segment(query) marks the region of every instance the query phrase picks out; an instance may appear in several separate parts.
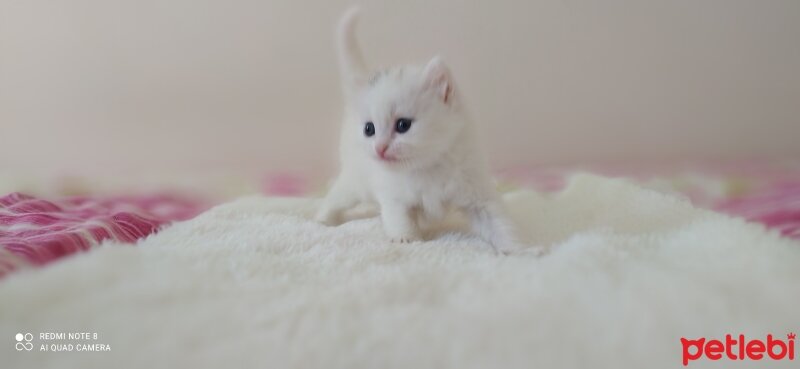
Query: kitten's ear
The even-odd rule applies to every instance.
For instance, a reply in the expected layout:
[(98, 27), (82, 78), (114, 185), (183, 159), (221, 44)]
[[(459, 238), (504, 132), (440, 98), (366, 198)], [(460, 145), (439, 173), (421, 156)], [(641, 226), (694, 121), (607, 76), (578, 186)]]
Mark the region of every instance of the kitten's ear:
[(436, 56), (427, 64), (424, 70), (424, 75), (426, 86), (433, 89), (444, 104), (451, 105), (453, 98), (453, 83), (449, 69), (444, 63), (441, 57)]

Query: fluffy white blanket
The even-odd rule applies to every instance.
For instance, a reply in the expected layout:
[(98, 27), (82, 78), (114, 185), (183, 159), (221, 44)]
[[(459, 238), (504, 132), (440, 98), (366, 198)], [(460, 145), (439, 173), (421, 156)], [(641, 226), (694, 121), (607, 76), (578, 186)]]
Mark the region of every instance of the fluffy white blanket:
[[(798, 328), (797, 308), (800, 301), (800, 245), (754, 224), (697, 208), (681, 199), (619, 181), (579, 175), (561, 193), (545, 196), (530, 192), (509, 193), (505, 198), (528, 243), (550, 249), (540, 258), (531, 253), (497, 257), (485, 244), (454, 229), (429, 242), (408, 244), (387, 243), (377, 218), (360, 219), (332, 229), (307, 220), (317, 205), (316, 200), (247, 198), (216, 207), (190, 221), (175, 224), (137, 245), (109, 245), (40, 270), (19, 272), (0, 283), (0, 356), (7, 368), (213, 367), (310, 368), (532, 368), (580, 367), (635, 368), (683, 367), (680, 338), (724, 338), (726, 333), (764, 339), (769, 332), (782, 338)], [(56, 344), (101, 343), (112, 347), (106, 352), (39, 352), (40, 346)], [(86, 332), (98, 335), (96, 340), (42, 339), (43, 332)], [(15, 351), (13, 338), (17, 332), (33, 334), (33, 351)], [(703, 359), (690, 363), (688, 367), (727, 366), (733, 363)], [(790, 362), (738, 361), (736, 367), (762, 367)]]

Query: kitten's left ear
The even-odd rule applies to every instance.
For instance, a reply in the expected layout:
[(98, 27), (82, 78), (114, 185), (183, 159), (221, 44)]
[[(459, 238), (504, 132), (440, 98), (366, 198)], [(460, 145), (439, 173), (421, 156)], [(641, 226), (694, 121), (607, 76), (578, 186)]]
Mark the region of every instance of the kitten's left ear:
[(444, 104), (449, 105), (452, 103), (453, 97), (453, 82), (448, 68), (444, 63), (441, 57), (436, 56), (427, 64), (424, 70), (424, 75), (426, 86), (433, 89)]

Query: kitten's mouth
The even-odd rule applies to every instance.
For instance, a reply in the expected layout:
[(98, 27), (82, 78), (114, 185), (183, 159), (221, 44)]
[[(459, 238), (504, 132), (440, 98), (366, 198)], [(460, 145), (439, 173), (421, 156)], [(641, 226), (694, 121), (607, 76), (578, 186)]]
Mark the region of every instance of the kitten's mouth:
[(391, 156), (379, 156), (378, 158), (381, 162), (392, 163), (397, 162), (399, 159), (395, 157)]
[(377, 152), (377, 157), (379, 161), (386, 162), (394, 162), (399, 160), (396, 156), (386, 153), (385, 149)]

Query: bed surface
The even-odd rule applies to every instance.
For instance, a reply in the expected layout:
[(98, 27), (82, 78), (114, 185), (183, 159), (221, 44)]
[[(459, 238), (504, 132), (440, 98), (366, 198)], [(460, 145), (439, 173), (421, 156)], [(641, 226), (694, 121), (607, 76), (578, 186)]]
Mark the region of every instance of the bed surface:
[[(800, 243), (761, 225), (694, 206), (684, 198), (617, 180), (581, 175), (568, 180), (562, 191), (547, 193), (511, 190), (503, 196), (526, 244), (547, 247), (545, 255), (525, 252), (500, 257), (454, 222), (431, 241), (400, 245), (387, 242), (377, 218), (360, 219), (333, 229), (308, 220), (318, 204), (314, 199), (250, 197), (219, 205), (187, 221), (178, 222), (138, 242), (137, 246), (114, 242), (44, 268), (13, 273), (0, 282), (0, 333), (11, 337), (18, 332), (97, 332), (95, 343), (111, 345), (111, 352), (15, 352), (12, 345), (0, 345), (0, 354), (10, 367), (62, 368), (222, 367), (383, 368), (528, 368), (533, 367), (682, 368), (680, 338), (721, 337), (729, 333), (764, 339), (767, 333), (785, 337), (797, 324)], [(784, 363), (743, 361), (741, 367), (780, 367)], [(699, 360), (688, 365), (693, 368), (716, 367), (730, 363)]]

